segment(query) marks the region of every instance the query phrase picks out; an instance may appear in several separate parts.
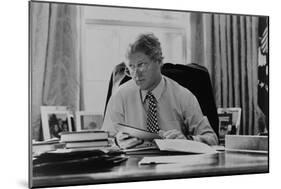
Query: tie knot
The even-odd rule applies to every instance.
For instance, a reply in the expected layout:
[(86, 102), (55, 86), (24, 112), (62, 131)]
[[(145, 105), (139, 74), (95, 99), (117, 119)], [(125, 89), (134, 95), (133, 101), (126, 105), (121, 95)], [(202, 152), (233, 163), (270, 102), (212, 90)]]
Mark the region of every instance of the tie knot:
[(155, 101), (156, 103), (156, 98), (154, 96), (151, 92), (152, 91), (149, 91), (146, 96), (146, 99), (149, 99), (151, 101)]
[(147, 92), (146, 98), (147, 97), (148, 98), (153, 98), (154, 96), (151, 91)]

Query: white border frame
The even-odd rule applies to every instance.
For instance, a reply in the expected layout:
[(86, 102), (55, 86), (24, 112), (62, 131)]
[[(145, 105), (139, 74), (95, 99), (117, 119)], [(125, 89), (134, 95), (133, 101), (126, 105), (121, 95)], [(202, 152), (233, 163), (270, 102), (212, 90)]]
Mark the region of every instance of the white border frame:
[(85, 130), (86, 129), (82, 129), (81, 120), (81, 118), (82, 116), (101, 115), (103, 116), (103, 113), (99, 112), (83, 111), (76, 111), (75, 115), (76, 125), (76, 130), (79, 131)]
[(44, 140), (51, 139), (50, 132), (50, 130), (48, 120), (48, 115), (51, 114), (66, 114), (67, 118), (69, 132), (70, 131), (71, 133), (72, 129), (71, 118), (72, 114), (70, 110), (65, 106), (42, 106), (40, 107), (41, 111), (41, 118), (42, 122), (43, 138)]

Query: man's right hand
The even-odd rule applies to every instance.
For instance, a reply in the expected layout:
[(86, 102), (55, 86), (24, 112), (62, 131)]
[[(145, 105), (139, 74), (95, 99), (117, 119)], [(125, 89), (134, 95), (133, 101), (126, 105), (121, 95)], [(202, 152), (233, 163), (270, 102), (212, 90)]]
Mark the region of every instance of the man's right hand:
[(134, 147), (138, 145), (143, 143), (143, 140), (133, 137), (126, 133), (118, 132), (116, 135), (116, 142), (119, 147), (123, 149), (133, 148)]

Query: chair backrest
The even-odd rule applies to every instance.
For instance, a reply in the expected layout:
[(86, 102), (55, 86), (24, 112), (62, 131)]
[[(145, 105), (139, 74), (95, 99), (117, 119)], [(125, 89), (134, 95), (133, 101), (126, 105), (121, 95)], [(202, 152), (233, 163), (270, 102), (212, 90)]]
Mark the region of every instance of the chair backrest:
[[(162, 67), (161, 73), (177, 82), (184, 87), (190, 90), (196, 97), (199, 103), (201, 108), (204, 115), (206, 115), (213, 129), (218, 136), (218, 116), (212, 88), (210, 77), (207, 69), (204, 67), (194, 63), (186, 65), (174, 64), (169, 63), (165, 63)], [(108, 93), (106, 101), (105, 110), (112, 91), (112, 87), (114, 83), (111, 76), (111, 80), (109, 86)], [(119, 83), (120, 85), (127, 81), (132, 79), (124, 74), (123, 79)]]
[(231, 114), (232, 125), (235, 125), (236, 131), (235, 135), (240, 133), (240, 129), (241, 115), (241, 108), (239, 107), (230, 107), (228, 108), (218, 108), (218, 110), (217, 110), (219, 115), (226, 114)]

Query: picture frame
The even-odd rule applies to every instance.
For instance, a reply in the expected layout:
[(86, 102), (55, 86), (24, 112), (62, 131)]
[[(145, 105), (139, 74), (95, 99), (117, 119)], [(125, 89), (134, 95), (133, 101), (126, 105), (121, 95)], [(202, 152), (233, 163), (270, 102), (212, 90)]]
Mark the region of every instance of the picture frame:
[(77, 111), (75, 115), (76, 123), (76, 127), (77, 131), (90, 130), (100, 130), (103, 122), (103, 117), (102, 113), (86, 111)]
[(46, 140), (54, 138), (60, 138), (60, 137), (59, 133), (65, 131), (72, 131), (72, 127), (71, 120), (72, 114), (70, 110), (65, 106), (41, 106), (41, 117), (42, 123), (43, 139)]
[(231, 107), (227, 108), (218, 108), (218, 115), (220, 115), (231, 114), (232, 118), (231, 119), (232, 123), (231, 124), (236, 127), (235, 128), (236, 131), (233, 133), (231, 134), (240, 134), (241, 117), (242, 109), (239, 107)]
[(223, 145), (224, 145), (225, 141), (225, 137), (226, 135), (231, 133), (232, 129), (232, 114), (230, 113), (220, 113), (219, 115), (218, 113), (219, 125), (219, 134), (218, 139), (219, 137), (219, 143)]

